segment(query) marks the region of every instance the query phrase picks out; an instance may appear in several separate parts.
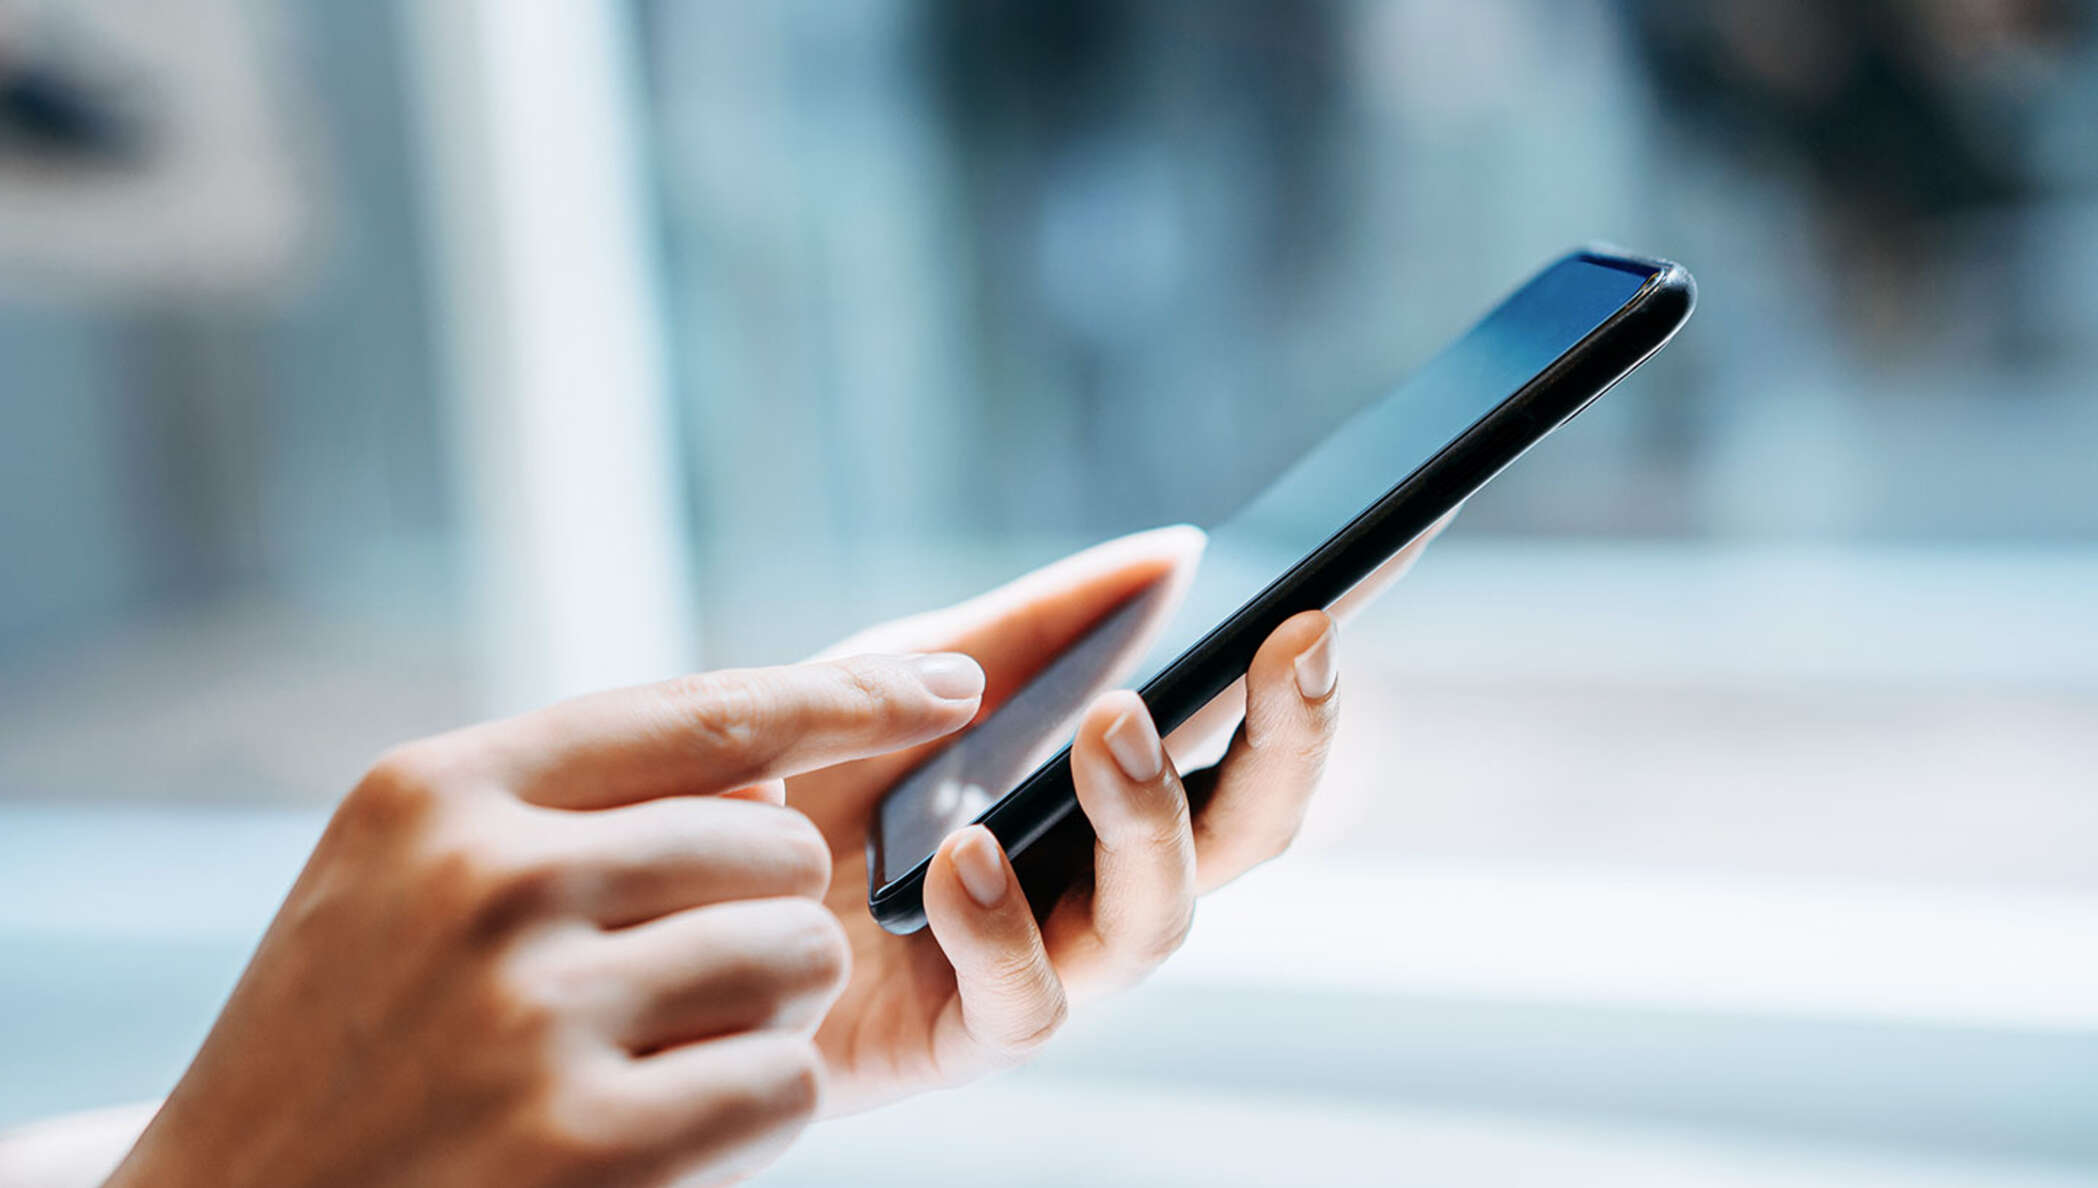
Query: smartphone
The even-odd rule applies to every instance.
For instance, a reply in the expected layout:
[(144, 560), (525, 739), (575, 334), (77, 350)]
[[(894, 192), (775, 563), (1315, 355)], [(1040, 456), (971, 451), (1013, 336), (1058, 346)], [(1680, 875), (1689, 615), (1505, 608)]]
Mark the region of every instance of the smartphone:
[(1307, 609), (1328, 607), (1554, 429), (1570, 419), (1665, 345), (1693, 311), (1696, 286), (1687, 271), (1671, 262), (1590, 248), (1552, 262), (1408, 380), (1352, 417), (1231, 518), (1215, 528), (1193, 580), (1157, 582), (1111, 611), (1011, 698), (899, 782), (877, 808), (868, 841), (869, 909), (884, 929), (904, 935), (924, 926), (923, 883), (933, 852), (954, 829), (980, 822), (1001, 842), (1038, 914), (1090, 868), (1092, 836), (1071, 784), (1069, 743), (1090, 697), (1131, 673), (1162, 734), (1170, 732), (1244, 676), (1258, 647), (1283, 621)]

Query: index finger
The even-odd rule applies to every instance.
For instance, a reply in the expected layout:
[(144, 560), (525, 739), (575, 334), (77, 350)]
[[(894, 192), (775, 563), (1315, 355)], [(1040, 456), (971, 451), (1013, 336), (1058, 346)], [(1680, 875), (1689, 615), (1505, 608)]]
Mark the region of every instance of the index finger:
[[(1178, 525), (1137, 533), (1088, 548), (955, 606), (884, 624), (849, 638), (822, 655), (827, 656), (854, 652), (950, 650), (975, 656), (988, 674), (987, 703), (996, 706), (1107, 616), (1139, 594), (1168, 582), (1162, 600), (1167, 609), (1177, 606), (1200, 561), (1207, 537), (1196, 527)], [(1133, 641), (1127, 661), (1135, 663), (1149, 637)]]
[(719, 671), (577, 698), (494, 725), (498, 753), (506, 756), (513, 789), (531, 803), (571, 809), (609, 808), (664, 796), (720, 793), (925, 742), (966, 726), (977, 711), (985, 682), (981, 668), (968, 656), (947, 653), (919, 656), (867, 656), (775, 668)]
[[(1133, 665), (1187, 591), (1207, 540), (1201, 530), (1184, 525), (1146, 531), (1090, 548), (959, 605), (893, 622), (862, 632), (823, 654), (827, 656), (847, 651), (940, 649), (969, 654), (981, 664), (988, 678), (983, 708), (991, 712), (1093, 628), (1141, 593), (1159, 590), (1158, 618), (1125, 644), (1119, 668)], [(869, 801), (927, 758), (926, 752), (913, 750), (817, 777), (823, 785), (801, 789), (819, 799), (837, 792)], [(1079, 691), (1075, 696), (1091, 696), (1112, 682)]]

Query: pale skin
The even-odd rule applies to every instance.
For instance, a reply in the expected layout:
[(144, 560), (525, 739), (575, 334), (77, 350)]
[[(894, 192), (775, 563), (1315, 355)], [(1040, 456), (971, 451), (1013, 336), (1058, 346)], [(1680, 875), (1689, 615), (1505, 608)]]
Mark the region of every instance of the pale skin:
[[(137, 1135), (110, 1185), (699, 1184), (730, 1182), (769, 1164), (811, 1119), (965, 1081), (1024, 1059), (1061, 1026), (1071, 1002), (1137, 982), (1180, 946), (1200, 896), (1281, 852), (1296, 833), (1336, 724), (1338, 675), (1334, 618), (1312, 611), (1286, 621), (1262, 646), (1243, 685), (1162, 745), (1141, 700), (1123, 691), (1098, 696), (1074, 741), (1073, 782), (1097, 837), (1094, 877), (1035, 918), (994, 838), (973, 826), (945, 840), (925, 885), (929, 929), (907, 938), (885, 934), (866, 912), (865, 827), (878, 797), (945, 737), (991, 709), (1128, 595), (1198, 559), (1200, 535), (1184, 529), (1143, 534), (1082, 553), (969, 603), (870, 630), (803, 666), (706, 674), (587, 698), (410, 744), (384, 757), (344, 800), (191, 1068), (140, 1136), (134, 1115), (106, 1115), (87, 1129), (0, 1142), (0, 1185), (93, 1183)], [(1365, 603), (1410, 566), (1425, 538), (1356, 589), (1336, 616)], [(1173, 759), (1222, 749), (1222, 763), (1183, 782)]]

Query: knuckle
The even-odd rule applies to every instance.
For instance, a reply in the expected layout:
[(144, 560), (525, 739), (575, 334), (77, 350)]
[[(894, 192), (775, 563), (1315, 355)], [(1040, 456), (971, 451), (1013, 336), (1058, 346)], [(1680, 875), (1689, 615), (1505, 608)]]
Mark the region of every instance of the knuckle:
[(1280, 857), (1291, 848), (1301, 831), (1303, 822), (1302, 813), (1290, 813), (1263, 830), (1254, 847), (1257, 862), (1266, 862)]
[(1023, 1024), (1001, 1042), (1000, 1046), (1010, 1057), (1024, 1057), (1040, 1049), (1064, 1026), (1069, 1016), (1068, 998), (1058, 993), (1045, 1007), (1042, 1013), (1029, 1022)]
[(1008, 959), (992, 969), (993, 982), (1004, 989), (996, 997), (1011, 1005), (1010, 1017), (992, 1038), (991, 1047), (1017, 1058), (1032, 1053), (1060, 1029), (1068, 1019), (1070, 1010), (1068, 998), (1060, 982), (1052, 975), (1046, 976), (1037, 962), (1029, 959)]
[(1176, 795), (1174, 804), (1161, 803), (1140, 808), (1135, 815), (1120, 823), (1109, 822), (1103, 827), (1096, 827), (1100, 842), (1111, 850), (1147, 856), (1146, 861), (1166, 860), (1178, 861), (1180, 856), (1193, 854), (1193, 817), (1184, 797)]
[(1147, 976), (1182, 948), (1192, 931), (1195, 907), (1191, 896), (1176, 916), (1166, 921), (1103, 921), (1098, 931), (1099, 940), (1126, 984), (1132, 984)]
[[(602, 1017), (624, 1005), (624, 988), (603, 976), (602, 966), (578, 956), (584, 950), (549, 933), (512, 947), (495, 966), (492, 1017), (507, 1023), (507, 1032), (522, 1041), (547, 1040), (556, 1031)], [(570, 939), (583, 933), (579, 924), (569, 933)]]
[(1156, 933), (1143, 945), (1139, 953), (1139, 959), (1146, 970), (1159, 966), (1182, 948), (1192, 931), (1194, 919), (1194, 906), (1191, 901), (1170, 926)]
[(477, 932), (490, 934), (509, 933), (527, 922), (550, 915), (568, 899), (566, 872), (557, 865), (539, 861), (501, 861), (484, 862), (476, 880), (480, 888), (474, 920)]
[(861, 658), (836, 662), (834, 666), (843, 681), (846, 717), (878, 733), (886, 733), (905, 724), (909, 709), (892, 679), (890, 664), (870, 659)]
[(795, 895), (807, 898), (821, 898), (828, 889), (832, 876), (833, 860), (828, 841), (810, 818), (792, 809), (774, 813), (778, 820), (778, 868)]
[(1191, 850), (1191, 829), (1189, 820), (1185, 813), (1177, 812), (1147, 823), (1141, 840), (1151, 850), (1163, 853), (1181, 853)]
[(821, 1103), (823, 1088), (822, 1063), (811, 1041), (781, 1036), (767, 1038), (753, 1055), (751, 1073), (720, 1089), (715, 1105), (715, 1124), (726, 1131), (750, 1133), (765, 1129), (802, 1126), (813, 1119)]
[(543, 1098), (533, 1130), (538, 1154), (558, 1166), (602, 1171), (635, 1156), (635, 1145), (624, 1121), (631, 1113), (631, 1105), (616, 1090), (608, 1075), (573, 1074), (561, 1079)]
[(824, 1087), (821, 1061), (812, 1044), (800, 1043), (795, 1045), (785, 1061), (778, 1096), (778, 1117), (798, 1123), (811, 1120), (819, 1109)]
[(353, 828), (381, 833), (406, 832), (427, 819), (439, 806), (450, 765), (437, 743), (425, 741), (398, 746), (381, 756), (348, 795), (337, 812), (338, 819)]
[(498, 843), (485, 840), (466, 828), (455, 828), (431, 842), (422, 862), (423, 897), (433, 910), (453, 916), (472, 937), (490, 938), (506, 935), (551, 914), (569, 898), (569, 873), (563, 865), (546, 857), (519, 853)]
[(496, 1042), (511, 1051), (526, 1052), (544, 1049), (560, 1026), (563, 1012), (553, 999), (557, 996), (542, 984), (515, 975), (496, 977), (489, 986), (484, 997), (485, 1017), (489, 1033)]
[(1009, 998), (1022, 999), (1032, 994), (1044, 979), (1039, 959), (1031, 950), (1020, 946), (1007, 946), (991, 957), (986, 972), (989, 982)]
[(1336, 736), (1336, 720), (1330, 715), (1323, 715), (1301, 742), (1296, 750), (1296, 757), (1310, 775), (1315, 778), (1322, 769), (1329, 755)]
[(702, 674), (672, 682), (672, 699), (677, 708), (680, 726), (691, 735), (695, 744), (711, 758), (736, 771), (760, 767), (765, 756), (767, 732), (761, 696), (749, 678), (740, 675)]
[(851, 954), (847, 936), (842, 925), (832, 913), (818, 905), (795, 901), (789, 912), (779, 945), (780, 963), (786, 966), (789, 983), (798, 989), (829, 991), (843, 985), (850, 972)]

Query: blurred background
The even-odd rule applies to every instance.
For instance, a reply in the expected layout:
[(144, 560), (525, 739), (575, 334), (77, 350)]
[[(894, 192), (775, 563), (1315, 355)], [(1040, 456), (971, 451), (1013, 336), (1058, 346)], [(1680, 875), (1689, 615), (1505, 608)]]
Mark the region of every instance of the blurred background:
[(1302, 852), (1206, 904), (1190, 951), (1143, 991), (1089, 1015), (1036, 1066), (983, 1087), (816, 1130), (768, 1183), (969, 1183), (994, 1159), (1010, 1183), (2098, 1184), (2098, 8), (2081, 0), (681, 0), (329, 4), (311, 0), (0, 0), (0, 1123), (163, 1093), (182, 1067), (334, 800), (387, 744), (591, 687), (713, 665), (789, 661), (873, 620), (953, 600), (1112, 533), (1217, 516), (1565, 247), (1598, 238), (1684, 261), (1702, 281), (1700, 314), (1671, 349), (1481, 495), (1408, 582), (1347, 633), (1348, 726)]

